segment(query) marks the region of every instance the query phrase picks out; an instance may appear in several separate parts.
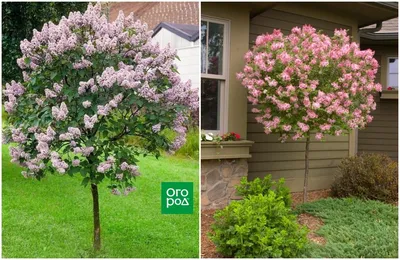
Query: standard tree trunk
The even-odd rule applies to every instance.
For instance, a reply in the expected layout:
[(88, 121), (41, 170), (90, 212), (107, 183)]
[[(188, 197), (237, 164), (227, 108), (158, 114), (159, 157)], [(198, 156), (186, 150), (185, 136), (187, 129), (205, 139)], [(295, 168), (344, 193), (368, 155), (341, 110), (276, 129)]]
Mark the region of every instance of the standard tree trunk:
[(303, 197), (303, 203), (306, 202), (307, 202), (307, 193), (308, 183), (309, 165), (309, 148), (310, 138), (310, 134), (308, 134), (308, 136), (306, 140), (305, 160), (305, 171), (304, 180)]
[(93, 200), (93, 209), (94, 229), (94, 235), (93, 246), (95, 251), (96, 251), (100, 250), (101, 246), (100, 229), (100, 223), (99, 208), (99, 204), (98, 189), (96, 184), (91, 184), (91, 188)]

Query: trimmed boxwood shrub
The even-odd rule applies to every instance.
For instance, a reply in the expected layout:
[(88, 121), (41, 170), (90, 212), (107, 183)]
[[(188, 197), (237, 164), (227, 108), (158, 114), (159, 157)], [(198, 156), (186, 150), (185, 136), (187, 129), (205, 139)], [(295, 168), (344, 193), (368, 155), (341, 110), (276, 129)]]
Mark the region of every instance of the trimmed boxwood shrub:
[[(293, 257), (298, 257), (302, 253), (307, 242), (307, 229), (299, 225), (296, 221), (296, 216), (291, 212), (290, 205), (286, 205), (287, 199), (291, 195), (283, 196), (270, 189), (271, 180), (267, 178), (265, 181), (266, 187), (259, 187), (263, 181), (257, 180), (252, 183), (243, 182), (239, 190), (248, 187), (248, 189), (243, 192), (245, 196), (243, 200), (239, 201), (234, 201), (229, 205), (223, 209), (216, 212), (214, 216), (215, 222), (211, 227), (213, 232), (208, 235), (216, 246), (218, 252), (228, 257), (246, 258), (275, 257), (282, 257), (286, 258)], [(248, 194), (257, 190), (261, 192), (258, 194)], [(284, 182), (282, 179), (279, 185), (283, 186)]]
[(352, 196), (365, 199), (377, 200), (390, 203), (394, 202), (398, 200), (398, 164), (385, 154), (375, 154), (369, 153), (344, 159), (339, 167), (339, 172), (340, 174), (332, 185), (331, 189), (333, 197), (348, 197)]
[(291, 199), (290, 190), (285, 185), (285, 180), (282, 178), (277, 181), (272, 181), (272, 175), (269, 174), (262, 179), (256, 177), (253, 181), (248, 181), (246, 177), (242, 177), (240, 185), (236, 187), (237, 194), (244, 197), (248, 197), (251, 195), (256, 195), (260, 194), (267, 195), (270, 190), (273, 190), (277, 196), (277, 197), (281, 197), (287, 207), (291, 207)]

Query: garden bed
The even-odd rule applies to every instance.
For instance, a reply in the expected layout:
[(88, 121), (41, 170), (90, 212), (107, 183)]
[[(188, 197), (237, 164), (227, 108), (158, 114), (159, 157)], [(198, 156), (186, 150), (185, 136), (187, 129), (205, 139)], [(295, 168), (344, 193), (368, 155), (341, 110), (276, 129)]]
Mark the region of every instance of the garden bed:
[[(310, 231), (307, 237), (310, 242), (306, 247), (304, 254), (298, 257), (313, 258), (398, 258), (398, 210), (396, 206), (392, 204), (387, 204), (377, 201), (367, 201), (351, 198), (337, 199), (327, 198), (329, 195), (329, 189), (309, 193), (309, 203), (302, 204), (302, 193), (292, 193), (293, 200), (293, 204), (299, 224), (307, 226)], [(213, 222), (213, 215), (216, 210), (206, 210), (202, 212), (201, 258), (215, 258), (224, 257), (216, 252), (215, 246), (208, 238), (206, 234), (211, 231), (210, 227)]]
[[(219, 258), (224, 257), (216, 252), (216, 248), (214, 244), (210, 240), (206, 234), (211, 231), (211, 226), (213, 222), (213, 215), (215, 212), (215, 210), (202, 210), (201, 215), (201, 258)], [(306, 215), (303, 215), (299, 221), (302, 225), (302, 222), (307, 225), (310, 229), (315, 231), (319, 227), (318, 223), (320, 223), (318, 218), (307, 217)], [(315, 201), (320, 199), (329, 197), (329, 190), (320, 190), (309, 192), (308, 197), (308, 201)], [(302, 203), (303, 197), (303, 192), (297, 192), (292, 194), (292, 203), (293, 207), (294, 207)], [(322, 239), (317, 235), (313, 232), (308, 236), (311, 241), (315, 240), (321, 241), (316, 243), (324, 243)]]

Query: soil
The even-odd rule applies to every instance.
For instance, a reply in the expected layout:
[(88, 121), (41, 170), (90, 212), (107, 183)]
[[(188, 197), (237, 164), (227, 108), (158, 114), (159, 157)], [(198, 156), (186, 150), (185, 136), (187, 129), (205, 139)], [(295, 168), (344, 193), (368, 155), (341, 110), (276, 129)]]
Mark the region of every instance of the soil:
[[(211, 232), (211, 225), (213, 222), (213, 215), (216, 210), (202, 210), (201, 215), (201, 258), (223, 258), (223, 256), (216, 252), (216, 248), (214, 244), (209, 239), (207, 235), (208, 232)], [(324, 245), (327, 242), (324, 238), (315, 234), (315, 231), (319, 229), (323, 224), (322, 220), (314, 216), (305, 213), (298, 216), (298, 220), (299, 224), (307, 226), (310, 230), (310, 231), (307, 237), (311, 241), (318, 244)], [(308, 202), (315, 201), (320, 199), (329, 197), (330, 190), (320, 190), (316, 191), (308, 192)], [(302, 203), (303, 199), (303, 192), (298, 192), (296, 193), (292, 193), (292, 206), (293, 208)]]

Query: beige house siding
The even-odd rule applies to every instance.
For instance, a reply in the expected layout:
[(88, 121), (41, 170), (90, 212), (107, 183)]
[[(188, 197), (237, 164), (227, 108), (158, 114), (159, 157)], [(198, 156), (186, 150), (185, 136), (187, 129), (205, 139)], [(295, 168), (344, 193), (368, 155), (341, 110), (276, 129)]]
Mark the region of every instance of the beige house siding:
[[(384, 153), (388, 155), (394, 160), (398, 159), (398, 99), (380, 99), (378, 94), (375, 99), (377, 105), (377, 109), (371, 113), (374, 117), (373, 121), (364, 129), (359, 131), (358, 136), (358, 153)], [(385, 89), (387, 85), (386, 81), (387, 75), (387, 61), (388, 57), (397, 56), (397, 46), (386, 46), (362, 46), (363, 49), (372, 48), (375, 52), (375, 58), (380, 62), (380, 66), (377, 77), (377, 81), (381, 83), (384, 89)]]
[[(282, 143), (278, 141), (279, 135), (266, 135), (261, 124), (255, 122), (254, 114), (251, 111), (251, 104), (248, 104), (248, 139), (255, 142), (250, 151), (253, 157), (249, 159), (249, 179), (253, 179), (257, 177), (261, 177), (271, 173), (274, 179), (284, 177), (287, 184), (292, 191), (301, 191), (303, 187), (305, 144), (305, 140), (297, 141), (289, 141)], [(306, 10), (300, 7), (298, 8), (292, 5), (283, 4), (266, 11), (251, 19), (249, 43), (252, 46), (257, 36), (263, 33), (272, 32), (274, 28), (280, 28), (283, 33), (288, 34), (293, 27), (309, 24), (329, 35), (333, 34), (335, 28), (349, 29), (349, 33), (357, 42), (356, 24), (323, 10), (318, 12), (315, 10)], [(310, 162), (309, 185), (310, 190), (329, 188), (342, 158), (348, 156), (350, 148), (349, 136), (334, 137), (326, 137), (326, 141), (321, 142), (316, 140), (312, 136), (310, 147)]]

